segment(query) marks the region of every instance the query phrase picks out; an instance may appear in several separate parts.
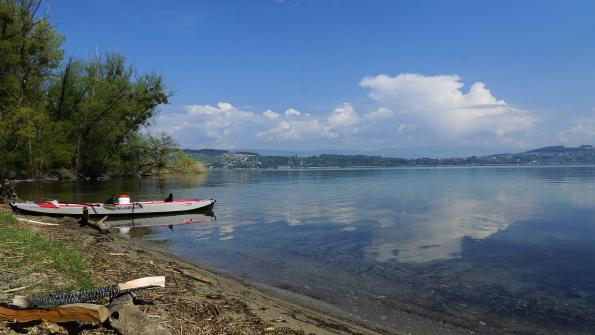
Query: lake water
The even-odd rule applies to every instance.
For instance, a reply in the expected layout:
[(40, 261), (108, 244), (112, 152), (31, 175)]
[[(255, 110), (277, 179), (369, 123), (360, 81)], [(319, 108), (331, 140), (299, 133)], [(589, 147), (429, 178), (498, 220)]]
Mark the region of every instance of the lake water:
[(198, 224), (144, 229), (133, 235), (164, 245), (176, 255), (215, 267), (234, 275), (325, 301), (355, 316), (395, 329), (410, 326), (404, 315), (428, 317), (483, 333), (595, 333), (595, 167), (441, 168), (301, 170), (211, 171), (205, 178), (149, 179), (30, 184), (20, 184), (17, 190), (22, 198), (55, 198), (68, 201), (99, 201), (114, 193), (127, 192), (136, 200), (164, 198), (172, 191), (176, 198), (217, 198), (213, 217), (199, 215)]

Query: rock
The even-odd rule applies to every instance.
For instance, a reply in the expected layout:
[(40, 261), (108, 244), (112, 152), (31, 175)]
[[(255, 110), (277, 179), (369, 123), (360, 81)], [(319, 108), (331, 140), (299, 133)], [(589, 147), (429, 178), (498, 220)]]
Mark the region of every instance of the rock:
[(108, 319), (109, 324), (121, 334), (124, 335), (134, 335), (138, 334), (151, 335), (172, 335), (168, 329), (152, 320), (141, 311), (138, 307), (133, 304), (133, 298), (129, 295), (125, 295), (116, 299), (109, 305), (111, 315)]

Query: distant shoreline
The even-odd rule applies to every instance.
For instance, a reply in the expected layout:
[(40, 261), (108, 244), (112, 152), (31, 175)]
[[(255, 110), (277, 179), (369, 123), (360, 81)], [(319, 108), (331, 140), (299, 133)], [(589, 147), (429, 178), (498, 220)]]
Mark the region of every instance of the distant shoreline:
[(252, 152), (234, 152), (226, 150), (209, 149), (193, 150), (188, 149), (182, 150), (188, 155), (204, 164), (209, 169), (221, 168), (236, 169), (244, 169), (248, 168), (257, 169), (286, 169), (293, 168), (300, 169), (313, 168), (317, 169), (326, 168), (379, 168), (457, 166), (493, 166), (510, 165), (514, 166), (569, 165), (595, 164), (595, 149), (591, 144), (578, 147), (569, 147), (559, 146), (542, 148), (514, 154), (508, 153), (485, 156), (473, 156), (461, 158), (417, 158), (411, 159), (392, 157), (357, 155), (322, 154), (314, 156), (267, 156)]
[(297, 167), (293, 168), (212, 168), (208, 171), (227, 171), (225, 170), (234, 171), (292, 171), (315, 170), (360, 170), (364, 169), (375, 170), (413, 169), (454, 168), (536, 168), (546, 168), (550, 167), (553, 168), (560, 167), (558, 168), (571, 167), (595, 167), (595, 163), (585, 163), (581, 164), (520, 164), (516, 165), (498, 164), (488, 165), (490, 164), (480, 165), (426, 165), (404, 166), (385, 167), (379, 166), (361, 166), (339, 167), (338, 166), (332, 167), (307, 167), (301, 168)]
[[(595, 163), (576, 163), (574, 164), (516, 164), (518, 165), (502, 164), (464, 165), (425, 165), (403, 166), (386, 167), (380, 166), (355, 166), (343, 167), (335, 166), (323, 167), (267, 168), (209, 168), (209, 171), (305, 171), (309, 170), (313, 171), (334, 170), (385, 170), (408, 169), (428, 169), (451, 168), (540, 168), (561, 168), (584, 167), (595, 167)], [(89, 181), (91, 180), (79, 179), (40, 178), (38, 179), (5, 179), (14, 184), (26, 182), (61, 182), (84, 181)], [(139, 177), (119, 176), (103, 178), (97, 181), (126, 178), (124, 179), (135, 178), (177, 178), (185, 175), (177, 175), (176, 174), (163, 176), (149, 176)]]

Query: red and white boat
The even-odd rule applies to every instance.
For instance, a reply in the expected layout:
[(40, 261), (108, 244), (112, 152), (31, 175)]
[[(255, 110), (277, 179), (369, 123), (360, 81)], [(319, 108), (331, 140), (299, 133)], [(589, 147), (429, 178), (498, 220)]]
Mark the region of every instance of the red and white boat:
[(171, 193), (169, 198), (163, 201), (149, 201), (131, 202), (129, 196), (125, 195), (120, 195), (117, 203), (61, 203), (56, 200), (44, 202), (19, 202), (11, 204), (13, 210), (31, 213), (49, 215), (82, 216), (84, 207), (88, 209), (90, 215), (105, 216), (122, 215), (155, 215), (162, 214), (186, 212), (212, 209), (216, 200), (210, 199), (173, 200)]

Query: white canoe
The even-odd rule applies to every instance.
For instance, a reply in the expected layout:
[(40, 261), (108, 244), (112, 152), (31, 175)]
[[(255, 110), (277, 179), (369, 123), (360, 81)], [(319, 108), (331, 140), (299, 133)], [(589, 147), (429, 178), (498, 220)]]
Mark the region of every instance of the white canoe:
[(11, 204), (14, 210), (47, 215), (55, 215), (82, 216), (84, 207), (88, 209), (90, 215), (149, 215), (175, 213), (209, 209), (213, 207), (215, 200), (211, 199), (202, 200), (196, 199), (190, 200), (154, 201), (144, 201), (125, 204), (82, 203), (61, 203), (57, 201), (41, 202), (29, 202), (15, 203)]

